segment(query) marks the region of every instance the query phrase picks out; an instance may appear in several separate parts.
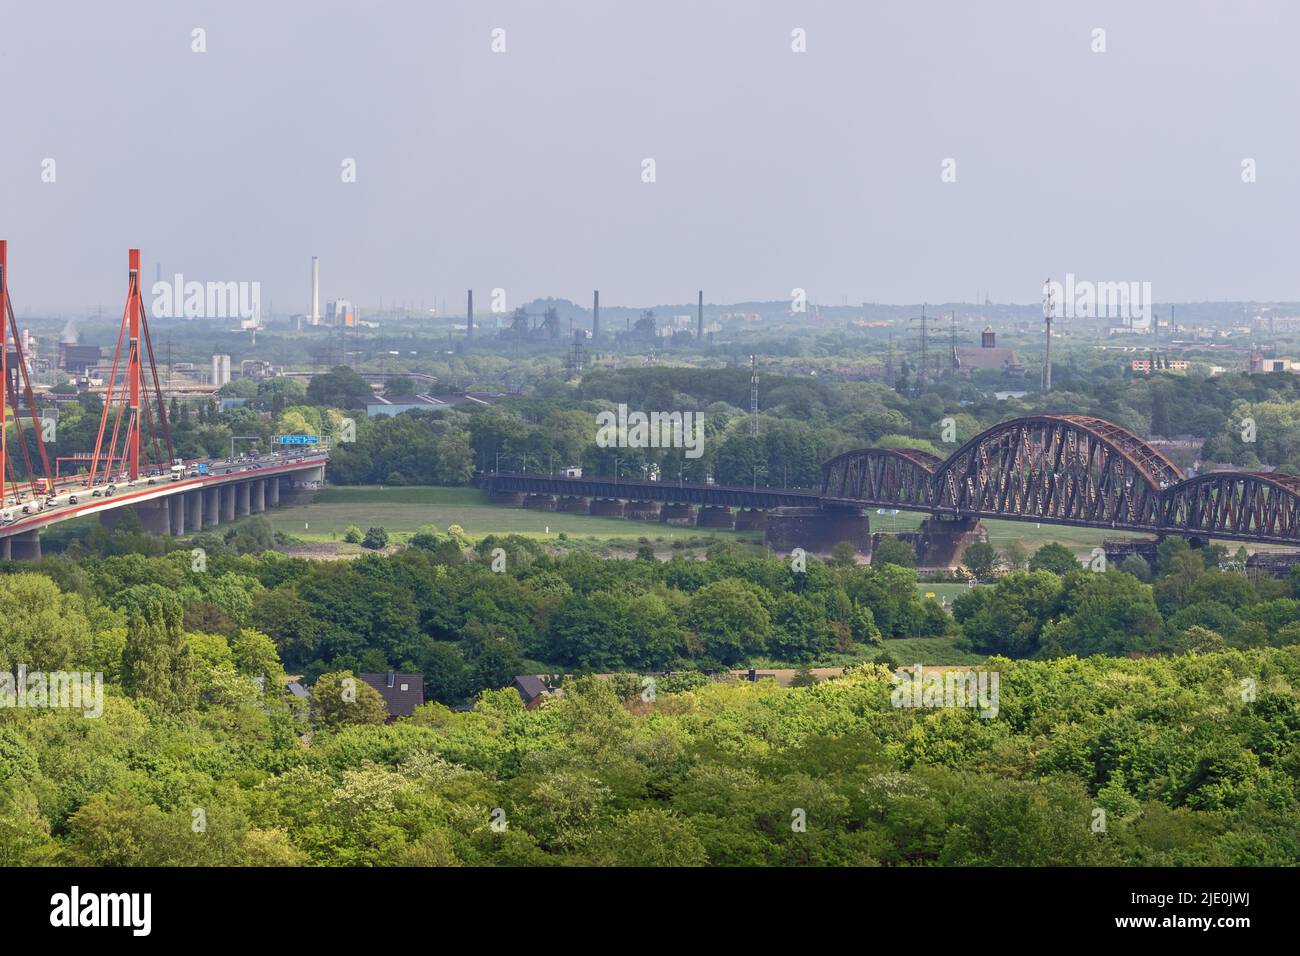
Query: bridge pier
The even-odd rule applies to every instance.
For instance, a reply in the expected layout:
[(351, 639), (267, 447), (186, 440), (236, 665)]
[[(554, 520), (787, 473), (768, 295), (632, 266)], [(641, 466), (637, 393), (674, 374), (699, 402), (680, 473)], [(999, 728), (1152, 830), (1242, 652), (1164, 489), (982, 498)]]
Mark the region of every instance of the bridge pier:
[(250, 482), (245, 481), (239, 483), (235, 486), (236, 498), (236, 509), (238, 517), (245, 517), (249, 516), (251, 512), (250, 503)]
[(185, 493), (184, 500), (186, 509), (186, 524), (191, 532), (196, 532), (201, 530), (203, 526), (203, 500), (202, 489)]
[(966, 549), (972, 544), (988, 541), (988, 531), (977, 518), (969, 517), (950, 518), (931, 516), (923, 521), (916, 538), (917, 567), (941, 568), (956, 568), (960, 566)]
[(266, 480), (267, 505), (271, 507), (277, 507), (280, 502), (280, 476), (274, 476)]
[(739, 509), (735, 515), (735, 531), (765, 530), (767, 526), (767, 512), (759, 509)]
[(566, 496), (558, 498), (556, 509), (557, 512), (569, 513), (589, 513), (591, 505), (591, 499), (586, 497), (580, 497)]
[(235, 520), (236, 512), (236, 490), (234, 485), (226, 484), (217, 487), (220, 494), (220, 516), (222, 522), (231, 522)]
[(690, 504), (670, 503), (663, 503), (660, 509), (660, 521), (665, 524), (677, 526), (691, 527), (695, 525), (697, 516), (696, 508)]
[(220, 487), (211, 487), (202, 489), (197, 493), (201, 496), (202, 508), (202, 527), (214, 527), (220, 523)]
[(489, 504), (519, 507), (523, 506), (526, 496), (523, 492), (494, 491), (489, 492)]
[(554, 496), (542, 494), (530, 494), (525, 497), (522, 503), (523, 508), (528, 510), (551, 511), (557, 510), (557, 503)]
[(858, 554), (870, 554), (870, 525), (868, 515), (860, 508), (826, 509), (814, 507), (784, 507), (768, 511), (764, 543), (779, 553), (788, 553), (797, 547), (814, 554), (828, 554), (839, 542), (848, 541)]
[[(142, 530), (150, 534), (165, 535), (171, 533), (171, 510), (168, 498), (158, 498), (132, 506), (140, 521)], [(100, 513), (106, 516), (111, 515), (111, 511)], [(116, 523), (111, 517), (109, 521)]]
[(4, 545), (3, 557), (12, 560), (41, 560), (42, 552), (38, 529), (33, 530), (10, 536), (3, 539)]
[(184, 536), (186, 528), (185, 504), (182, 495), (174, 495), (162, 500), (167, 501), (169, 521), (169, 532), (174, 536)]
[(262, 513), (265, 509), (265, 479), (260, 479), (250, 483), (250, 512), (256, 514)]
[(730, 508), (725, 506), (702, 506), (699, 510), (696, 525), (701, 528), (720, 529), (733, 529), (735, 525), (735, 520)]
[(623, 501), (615, 499), (592, 499), (590, 506), (590, 514), (594, 516), (625, 517), (625, 506)]
[(629, 520), (659, 521), (660, 503), (656, 501), (628, 501), (625, 507), (625, 515)]

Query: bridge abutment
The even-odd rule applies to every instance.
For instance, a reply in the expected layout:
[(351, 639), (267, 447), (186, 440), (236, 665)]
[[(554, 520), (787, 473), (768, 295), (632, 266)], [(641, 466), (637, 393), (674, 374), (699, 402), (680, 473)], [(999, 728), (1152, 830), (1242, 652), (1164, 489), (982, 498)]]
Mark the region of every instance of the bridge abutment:
[(584, 497), (564, 496), (566, 497), (560, 497), (557, 501), (556, 511), (564, 513), (589, 513), (591, 506), (591, 499)]
[(735, 531), (766, 530), (768, 515), (766, 511), (757, 509), (740, 509), (735, 514)]
[(492, 491), (489, 495), (489, 502), (492, 504), (518, 507), (523, 506), (526, 496), (523, 492)]
[(624, 517), (625, 513), (624, 501), (616, 499), (592, 499), (590, 506), (590, 514), (594, 516), (617, 517)]
[(924, 520), (915, 538), (918, 566), (932, 568), (955, 568), (960, 566), (966, 549), (973, 544), (988, 541), (988, 531), (976, 517), (949, 518), (937, 516), (932, 516)]
[(814, 507), (784, 507), (768, 511), (764, 542), (767, 546), (780, 553), (787, 553), (798, 547), (815, 554), (828, 554), (838, 543), (848, 541), (857, 554), (870, 554), (870, 520), (862, 508), (826, 509)]
[(734, 529), (735, 520), (730, 508), (723, 506), (702, 506), (699, 511), (696, 526), (702, 528), (725, 530)]
[(530, 494), (525, 497), (522, 503), (523, 508), (528, 510), (551, 511), (557, 510), (557, 502), (555, 496), (540, 494)]

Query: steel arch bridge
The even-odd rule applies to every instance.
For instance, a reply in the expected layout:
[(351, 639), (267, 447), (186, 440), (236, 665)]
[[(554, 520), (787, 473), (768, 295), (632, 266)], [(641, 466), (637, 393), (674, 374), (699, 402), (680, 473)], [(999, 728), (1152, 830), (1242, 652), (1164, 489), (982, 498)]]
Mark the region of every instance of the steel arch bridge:
[(973, 437), (945, 460), (919, 450), (900, 448), (866, 448), (845, 453), (822, 465), (821, 502), (831, 506), (887, 507), (930, 512), (934, 515), (1019, 520), (1110, 529), (1300, 545), (1300, 478), (1253, 472), (1215, 472), (1187, 479), (1170, 460), (1132, 432), (1102, 419), (1075, 415), (1037, 415), (1004, 421)]

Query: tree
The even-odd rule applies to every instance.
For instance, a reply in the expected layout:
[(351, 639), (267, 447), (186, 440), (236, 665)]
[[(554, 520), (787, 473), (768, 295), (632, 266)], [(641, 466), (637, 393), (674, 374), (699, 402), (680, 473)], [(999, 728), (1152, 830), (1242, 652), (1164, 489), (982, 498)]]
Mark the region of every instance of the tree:
[(343, 541), (350, 544), (361, 544), (363, 537), (363, 533), (360, 528), (354, 525), (350, 525), (345, 530), (343, 534)]
[(1154, 601), (1151, 587), (1120, 571), (1097, 573), (1079, 571), (1065, 579), (1061, 602), (1063, 616), (1043, 627), (1041, 642), (1050, 653), (1083, 656), (1094, 654), (1120, 655), (1133, 651), (1150, 651), (1156, 647), (1163, 621)]
[(841, 567), (851, 567), (857, 563), (856, 549), (850, 541), (842, 541), (835, 544), (831, 550), (829, 563), (834, 566)]
[(315, 375), (308, 386), (306, 394), (307, 399), (311, 404), (348, 409), (364, 407), (365, 401), (369, 400), (373, 394), (366, 380), (349, 367), (341, 366), (333, 369), (328, 372)]
[(354, 675), (351, 670), (323, 674), (313, 685), (310, 710), (312, 723), (321, 729), (336, 730), (353, 725), (376, 725), (385, 723), (388, 716), (387, 707), (381, 695), (367, 683)]
[(1152, 572), (1149, 563), (1140, 555), (1135, 553), (1130, 555), (1120, 564), (1120, 570), (1130, 574), (1147, 584), (1151, 581)]
[(11, 673), (21, 664), (32, 670), (49, 671), (82, 668), (93, 644), (92, 633), (80, 599), (75, 595), (62, 593), (54, 581), (42, 574), (23, 572), (0, 577), (0, 649), (0, 671)]
[(372, 550), (381, 550), (387, 546), (389, 538), (385, 529), (381, 527), (370, 527), (361, 542), (362, 547)]
[(698, 638), (706, 655), (722, 663), (736, 663), (766, 647), (772, 619), (753, 591), (742, 580), (727, 578), (706, 585), (692, 595), (688, 606), (687, 624)]
[(1027, 572), (1010, 572), (991, 587), (978, 587), (958, 596), (953, 603), (953, 616), (962, 628), (962, 633), (973, 648), (983, 653), (1004, 655), (1013, 658), (1030, 656), (1038, 650), (1043, 627), (1053, 614), (1061, 592), (1061, 579), (1046, 570)]
[(916, 564), (916, 553), (915, 548), (911, 543), (896, 537), (886, 535), (882, 535), (872, 554), (872, 563), (877, 566), (890, 564), (906, 568), (914, 568)]
[(150, 596), (129, 609), (126, 645), (123, 656), (123, 684), (133, 696), (150, 699), (167, 711), (179, 711), (193, 705), (196, 684), (189, 642), (184, 637), (180, 602), (172, 595)]
[(998, 554), (991, 544), (984, 542), (977, 542), (967, 547), (963, 557), (963, 564), (972, 575), (979, 581), (986, 581), (991, 578), (998, 561)]
[(1080, 569), (1080, 563), (1070, 549), (1056, 542), (1051, 542), (1038, 548), (1030, 558), (1028, 566), (1030, 571), (1048, 571), (1061, 576)]
[(602, 866), (657, 867), (694, 867), (708, 865), (706, 850), (688, 821), (669, 811), (657, 808), (632, 810), (620, 817), (594, 840), (591, 854), (593, 863)]

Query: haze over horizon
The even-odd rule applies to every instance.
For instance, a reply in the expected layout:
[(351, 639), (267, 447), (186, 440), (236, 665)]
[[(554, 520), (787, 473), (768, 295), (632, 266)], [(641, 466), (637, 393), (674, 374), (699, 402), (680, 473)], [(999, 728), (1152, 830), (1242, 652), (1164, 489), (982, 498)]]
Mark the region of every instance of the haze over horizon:
[[(1150, 281), (1156, 302), (1300, 301), (1300, 275), (1293, 262), (1300, 226), (1300, 131), (1296, 126), (1292, 39), (1300, 30), (1300, 9), (1277, 1), (1238, 6), (1161, 2), (1052, 9), (1024, 0), (980, 10), (928, 2), (854, 10), (768, 0), (735, 4), (467, 3), (322, 2), (169, 4), (146, 0), (127, 9), (77, 2), (74, 12), (5, 1), (3, 204), (13, 294), (20, 309), (121, 309), (128, 246), (143, 248), (146, 288), (156, 271), (202, 281), (258, 281), (278, 313), (307, 310), (311, 255), (321, 257), (322, 297), (463, 310), (464, 289), (506, 288), (510, 307), (544, 295), (586, 303), (596, 286), (609, 306), (686, 302), (702, 287), (709, 302), (777, 301), (799, 286), (818, 303), (1035, 302), (1043, 278), (1068, 273), (1099, 281)], [(807, 53), (791, 52), (794, 29), (806, 30)], [(206, 30), (206, 53), (192, 52), (194, 28)], [(656, 182), (641, 181), (644, 158), (656, 160)], [(341, 181), (343, 160), (356, 160), (356, 182)], [(1258, 181), (1242, 182), (1243, 160), (1255, 161)], [(940, 180), (946, 158), (956, 160), (956, 182)], [(491, 51), (496, 28), (505, 31), (506, 53)], [(1095, 28), (1105, 29), (1105, 53), (1093, 53)], [(44, 160), (55, 160), (55, 182), (43, 182)]]

